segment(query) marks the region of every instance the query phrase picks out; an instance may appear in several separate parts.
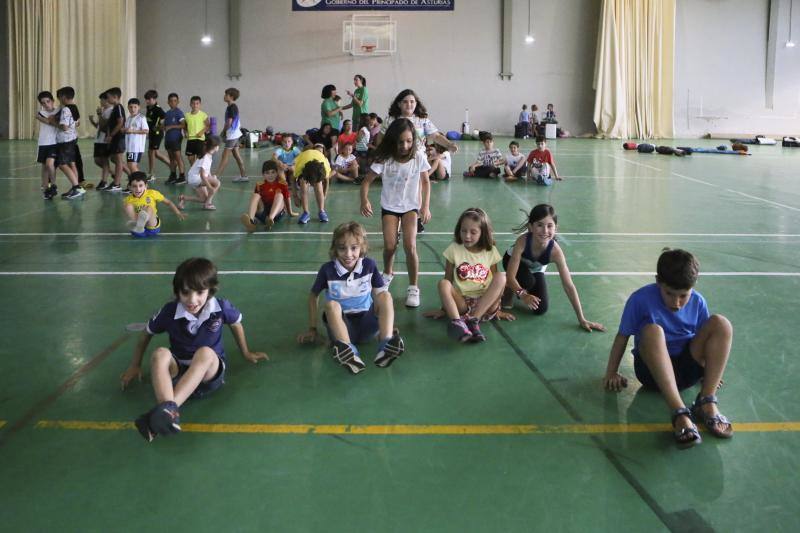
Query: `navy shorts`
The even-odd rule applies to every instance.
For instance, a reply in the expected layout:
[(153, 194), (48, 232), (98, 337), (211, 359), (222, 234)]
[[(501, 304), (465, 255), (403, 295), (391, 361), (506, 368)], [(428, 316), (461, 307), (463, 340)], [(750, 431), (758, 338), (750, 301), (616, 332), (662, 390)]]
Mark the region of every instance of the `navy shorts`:
[(188, 156), (193, 155), (199, 157), (203, 157), (204, 153), (204, 141), (197, 139), (193, 139), (187, 141), (185, 154)]
[(182, 139), (183, 138), (179, 137), (173, 140), (169, 139), (165, 139), (165, 149), (170, 152), (180, 151), (182, 147)]
[(45, 164), (47, 159), (57, 159), (58, 153), (58, 149), (56, 144), (51, 145), (38, 146), (37, 163)]
[[(265, 204), (263, 211), (256, 213), (255, 218), (265, 224), (270, 211), (272, 204)], [(285, 208), (275, 217), (274, 222), (278, 222), (283, 218), (286, 213)]]
[(148, 150), (157, 150), (160, 148), (163, 138), (163, 134), (148, 134)]
[[(704, 368), (692, 357), (690, 347), (690, 341), (686, 345), (678, 356), (669, 358), (672, 364), (677, 386), (679, 390), (685, 389), (697, 383), (704, 375)], [(655, 390), (660, 390), (648, 367), (641, 357), (634, 357), (634, 365), (635, 375), (645, 388)]]
[(76, 162), (77, 158), (77, 154), (76, 147), (77, 141), (73, 140), (65, 143), (57, 143), (57, 158), (56, 165), (68, 165)]
[(93, 154), (93, 158), (107, 158), (109, 154), (109, 145), (106, 143), (94, 143)]
[[(358, 313), (342, 314), (345, 323), (351, 343), (356, 344), (370, 340), (378, 335), (379, 331), (379, 325), (378, 318), (372, 307), (370, 310)], [(323, 322), (325, 325), (330, 339), (335, 340), (328, 324), (326, 314), (323, 312)]]
[(419, 215), (419, 210), (417, 209), (413, 209), (409, 211), (402, 213), (400, 213), (388, 210), (382, 208), (381, 211), (381, 216), (383, 217), (389, 215), (389, 216), (393, 216), (398, 218), (402, 218), (405, 214), (412, 212), (417, 213), (415, 214)]
[(133, 162), (137, 163), (141, 162), (142, 154), (142, 152), (137, 152), (135, 153), (131, 152), (127, 152), (127, 159), (126, 157), (127, 162)]
[[(225, 360), (220, 357), (218, 370), (216, 375), (210, 380), (206, 382), (201, 382), (190, 397), (195, 399), (204, 398), (217, 390), (223, 386), (225, 382), (224, 380), (226, 368)], [(190, 362), (179, 360), (173, 353), (172, 356), (178, 366), (178, 374), (172, 380), (174, 387), (188, 369)]]

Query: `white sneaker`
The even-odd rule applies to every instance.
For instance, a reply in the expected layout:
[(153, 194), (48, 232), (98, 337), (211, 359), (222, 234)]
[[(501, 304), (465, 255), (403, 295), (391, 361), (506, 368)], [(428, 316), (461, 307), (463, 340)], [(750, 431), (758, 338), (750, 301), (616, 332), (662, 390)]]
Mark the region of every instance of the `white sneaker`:
[(420, 306), (420, 291), (417, 285), (410, 285), (407, 290), (407, 295), (405, 304), (407, 308), (408, 307), (415, 308)]
[(391, 282), (394, 276), (393, 274), (381, 273), (384, 284), (384, 286), (388, 289)]
[(241, 176), (233, 178), (232, 182), (235, 183), (247, 182), (249, 181), (249, 177), (247, 176)]

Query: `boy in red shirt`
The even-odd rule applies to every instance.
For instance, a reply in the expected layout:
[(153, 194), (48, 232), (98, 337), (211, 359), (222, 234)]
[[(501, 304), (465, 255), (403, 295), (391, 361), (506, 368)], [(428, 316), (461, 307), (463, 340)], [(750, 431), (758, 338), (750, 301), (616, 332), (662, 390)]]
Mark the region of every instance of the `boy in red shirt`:
[(279, 220), (288, 212), (289, 216), (297, 216), (292, 210), (288, 186), (283, 173), (279, 168), (277, 162), (273, 160), (263, 162), (262, 173), (264, 181), (257, 185), (250, 200), (248, 212), (241, 215), (241, 221), (248, 233), (253, 232), (257, 229), (257, 221), (263, 222), (268, 232), (274, 223)]
[[(551, 174), (556, 180), (560, 180), (552, 154), (546, 147), (546, 140), (543, 136), (536, 137), (537, 148), (529, 153), (527, 158), (528, 172), (528, 178), (533, 179), (539, 182), (541, 177), (542, 183), (548, 185), (552, 182), (549, 178)], [(519, 169), (524, 163), (521, 162), (518, 167)]]

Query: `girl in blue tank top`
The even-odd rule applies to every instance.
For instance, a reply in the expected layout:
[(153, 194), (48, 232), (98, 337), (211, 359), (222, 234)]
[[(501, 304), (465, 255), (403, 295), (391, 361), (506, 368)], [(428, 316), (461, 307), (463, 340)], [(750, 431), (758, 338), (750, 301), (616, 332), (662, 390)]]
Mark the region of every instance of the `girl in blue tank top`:
[(555, 263), (565, 292), (574, 309), (580, 326), (587, 331), (597, 330), (606, 331), (602, 324), (589, 321), (584, 316), (577, 290), (572, 280), (563, 251), (556, 241), (557, 217), (553, 207), (547, 204), (539, 204), (532, 209), (525, 222), (514, 230), (526, 232), (517, 238), (514, 244), (504, 255), (503, 264), (506, 274), (506, 287), (502, 301), (502, 308), (507, 309), (513, 308), (513, 297), (515, 296), (537, 315), (543, 315), (548, 309), (548, 296), (545, 278), (545, 272), (549, 263)]

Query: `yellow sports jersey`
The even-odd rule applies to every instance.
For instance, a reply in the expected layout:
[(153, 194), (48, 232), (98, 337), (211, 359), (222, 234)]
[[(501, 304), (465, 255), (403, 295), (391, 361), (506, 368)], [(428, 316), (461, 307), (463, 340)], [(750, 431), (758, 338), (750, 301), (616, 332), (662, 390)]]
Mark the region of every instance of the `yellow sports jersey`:
[(187, 139), (192, 140), (205, 140), (205, 122), (209, 116), (205, 112), (201, 111), (193, 115), (190, 111), (184, 115), (187, 131)]
[[(151, 189), (147, 189), (142, 195), (141, 197), (137, 197), (132, 194), (127, 195), (124, 200), (124, 205), (132, 205), (136, 213), (138, 213), (146, 206), (150, 206), (156, 216), (158, 215), (157, 208), (157, 203), (165, 200), (163, 194), (156, 190)], [(160, 219), (159, 222), (156, 227), (160, 226)]]
[(318, 161), (323, 163), (326, 173), (326, 177), (330, 175), (331, 169), (328, 159), (319, 150), (314, 149), (303, 150), (295, 159), (294, 164), (294, 175), (298, 177), (301, 175), (306, 164), (311, 161)]

